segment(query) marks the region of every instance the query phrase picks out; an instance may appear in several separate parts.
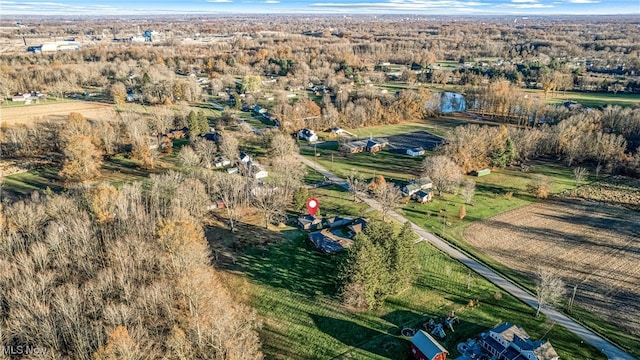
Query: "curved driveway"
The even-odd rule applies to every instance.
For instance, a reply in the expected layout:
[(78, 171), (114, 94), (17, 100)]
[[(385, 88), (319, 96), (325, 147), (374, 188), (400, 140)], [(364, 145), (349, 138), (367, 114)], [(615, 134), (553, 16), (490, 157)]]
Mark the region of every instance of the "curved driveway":
[[(412, 228), (420, 237), (416, 242), (427, 241), (442, 251), (482, 276), (491, 282), (535, 309), (538, 305), (536, 298), (506, 278), (454, 248), (438, 237), (411, 223)], [(611, 360), (634, 360), (635, 358), (558, 311), (544, 306), (541, 312), (551, 319), (573, 332), (585, 341), (599, 349)], [(348, 184), (343, 180), (316, 163), (299, 155), (302, 162), (325, 176), (328, 180), (348, 189)], [(359, 193), (360, 198), (377, 211), (381, 209), (380, 204), (374, 199)], [(401, 223), (409, 222), (406, 218), (396, 212), (392, 211), (388, 215)]]

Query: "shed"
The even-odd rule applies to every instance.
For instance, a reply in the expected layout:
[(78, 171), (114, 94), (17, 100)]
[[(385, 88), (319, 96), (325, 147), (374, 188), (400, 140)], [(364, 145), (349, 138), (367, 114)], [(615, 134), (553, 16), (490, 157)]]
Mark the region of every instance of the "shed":
[(410, 156), (421, 156), (425, 154), (425, 150), (421, 147), (417, 147), (419, 148), (411, 148), (406, 150), (406, 154)]
[(447, 355), (449, 354), (447, 350), (425, 331), (420, 330), (411, 338), (411, 352), (413, 357), (418, 360), (446, 360)]
[(231, 167), (233, 168), (229, 168), (225, 171), (227, 171), (227, 173), (231, 174), (235, 174), (239, 172), (239, 169), (236, 167)]
[(491, 172), (491, 170), (487, 168), (485, 169), (484, 169), (472, 172), (472, 175), (475, 176), (479, 177), (489, 175)]

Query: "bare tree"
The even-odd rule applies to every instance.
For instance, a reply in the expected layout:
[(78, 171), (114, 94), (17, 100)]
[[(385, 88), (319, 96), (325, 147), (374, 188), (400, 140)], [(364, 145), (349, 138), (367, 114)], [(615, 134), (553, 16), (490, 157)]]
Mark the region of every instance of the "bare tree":
[(381, 207), (382, 215), (384, 221), (388, 213), (393, 210), (400, 206), (400, 201), (402, 198), (402, 193), (400, 189), (394, 184), (387, 184), (384, 186), (377, 187), (374, 193), (376, 200), (380, 203)]
[(224, 202), (224, 210), (226, 211), (229, 221), (231, 230), (235, 231), (235, 223), (239, 218), (241, 208), (246, 204), (248, 199), (247, 188), (247, 182), (245, 178), (237, 174), (214, 173), (214, 181), (213, 183), (215, 195)]
[(198, 138), (194, 140), (194, 147), (195, 151), (199, 154), (205, 167), (210, 167), (214, 160), (214, 156), (215, 156), (217, 152), (217, 148), (216, 144), (212, 141), (207, 140), (202, 138)]
[(470, 179), (464, 179), (462, 182), (461, 190), (461, 194), (465, 202), (465, 204), (471, 204), (471, 201), (475, 193), (476, 186), (476, 182), (474, 180)]
[(349, 187), (348, 191), (352, 194), (354, 198), (354, 203), (357, 199), (357, 194), (366, 191), (369, 185), (367, 183), (355, 170), (352, 170), (350, 174), (347, 176), (346, 181)]
[(272, 184), (276, 185), (281, 188), (283, 192), (282, 194), (286, 201), (291, 201), (296, 190), (303, 186), (302, 181), (306, 173), (307, 169), (296, 157), (288, 157), (282, 160), (277, 160), (272, 163), (272, 171), (270, 176)]
[(193, 167), (197, 166), (201, 164), (201, 158), (199, 154), (195, 151), (194, 151), (192, 147), (187, 145), (188, 146), (183, 146), (178, 154), (178, 157), (183, 166), (188, 167)]
[(582, 167), (577, 167), (573, 169), (574, 179), (575, 179), (576, 187), (577, 188), (584, 179), (588, 176), (588, 172), (586, 168)]
[(228, 133), (223, 133), (221, 139), (219, 149), (223, 157), (229, 160), (233, 164), (237, 163), (239, 155), (239, 151), (238, 148), (239, 144), (237, 139), (232, 135)]
[(565, 293), (565, 284), (561, 279), (549, 270), (540, 270), (537, 272), (536, 289), (536, 299), (538, 303), (535, 317), (538, 317), (542, 307), (545, 305), (554, 305), (562, 298)]
[(444, 190), (444, 192), (455, 192), (457, 187), (462, 179), (463, 175), (460, 169), (449, 157), (443, 155), (439, 155), (425, 158), (422, 164), (423, 170), (423, 176), (430, 178), (438, 191), (440, 196)]
[(268, 225), (284, 215), (285, 210), (287, 206), (287, 200), (285, 199), (284, 192), (281, 188), (272, 185), (266, 184), (262, 186), (254, 187), (251, 192), (251, 204), (262, 213), (265, 223), (265, 228), (268, 229)]
[(298, 151), (297, 145), (294, 139), (290, 136), (284, 133), (280, 132), (274, 135), (271, 139), (270, 144), (271, 154), (274, 159), (283, 160), (291, 156), (295, 155)]

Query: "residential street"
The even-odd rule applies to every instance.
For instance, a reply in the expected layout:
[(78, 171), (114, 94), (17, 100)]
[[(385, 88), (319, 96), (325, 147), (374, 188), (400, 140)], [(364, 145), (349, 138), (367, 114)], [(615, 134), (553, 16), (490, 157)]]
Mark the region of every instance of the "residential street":
[[(420, 237), (417, 242), (427, 241), (439, 249), (496, 285), (535, 309), (538, 303), (535, 297), (497, 273), (457, 250), (438, 237), (411, 223), (413, 229)], [(541, 312), (554, 321), (572, 331), (588, 343), (603, 351), (610, 360), (634, 360), (635, 358), (558, 311), (544, 306)], [(348, 189), (347, 183), (318, 164), (299, 155), (302, 162), (325, 176), (328, 180)], [(371, 207), (377, 210), (381, 209), (380, 204), (374, 199), (364, 194), (359, 194), (359, 198), (366, 202)], [(396, 212), (390, 211), (389, 216), (401, 223), (407, 223), (407, 219)]]

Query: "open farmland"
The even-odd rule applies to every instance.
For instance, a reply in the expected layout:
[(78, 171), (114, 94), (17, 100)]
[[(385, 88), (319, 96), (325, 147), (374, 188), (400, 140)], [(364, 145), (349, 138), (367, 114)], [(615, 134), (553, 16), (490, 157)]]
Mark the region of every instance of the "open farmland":
[(80, 113), (89, 119), (108, 118), (116, 115), (111, 105), (93, 102), (73, 101), (59, 103), (27, 105), (4, 107), (0, 107), (0, 123), (15, 124), (28, 124), (48, 118), (52, 120), (64, 120), (72, 112), (76, 112)]
[(640, 296), (640, 230), (637, 225), (640, 220), (639, 213), (605, 205), (597, 205), (593, 203), (568, 201), (546, 201), (514, 210), (469, 226), (464, 235), (467, 241), (496, 260), (532, 279), (538, 267), (550, 269), (562, 277), (569, 288), (578, 285), (575, 300), (578, 305), (636, 336), (640, 334), (640, 305), (637, 300)]

